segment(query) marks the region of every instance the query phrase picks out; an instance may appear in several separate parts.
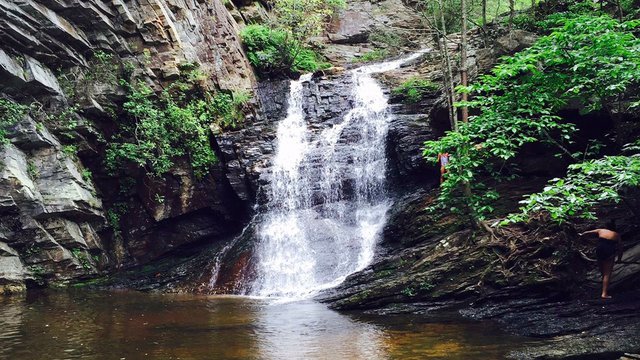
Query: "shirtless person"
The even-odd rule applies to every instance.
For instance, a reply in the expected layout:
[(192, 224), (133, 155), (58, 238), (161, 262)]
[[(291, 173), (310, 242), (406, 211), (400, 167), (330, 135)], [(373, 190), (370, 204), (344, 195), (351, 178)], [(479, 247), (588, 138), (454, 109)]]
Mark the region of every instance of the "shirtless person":
[(618, 257), (618, 261), (621, 261), (622, 255), (622, 250), (621, 237), (615, 230), (615, 225), (613, 224), (607, 227), (613, 230), (605, 229), (597, 229), (581, 233), (580, 236), (595, 234), (598, 236), (598, 242), (596, 248), (596, 254), (599, 267), (602, 277), (602, 290), (601, 299), (608, 299), (612, 297), (608, 295), (608, 288), (612, 273), (616, 254)]

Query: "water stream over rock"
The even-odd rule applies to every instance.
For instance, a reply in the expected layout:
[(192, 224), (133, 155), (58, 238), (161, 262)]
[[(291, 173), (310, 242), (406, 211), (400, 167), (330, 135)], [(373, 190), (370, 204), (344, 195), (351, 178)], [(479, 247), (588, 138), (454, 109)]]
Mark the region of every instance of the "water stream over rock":
[(291, 83), (287, 116), (278, 125), (275, 154), (266, 190), (267, 200), (264, 212), (257, 218), (256, 277), (247, 292), (252, 295), (267, 297), (308, 298), (321, 290), (338, 285), (350, 274), (366, 267), (373, 259), (375, 245), (385, 221), (387, 211), (391, 203), (385, 187), (386, 168), (385, 143), (390, 115), (387, 109), (387, 97), (371, 74), (397, 69), (401, 64), (421, 56), (421, 52), (399, 60), (367, 66), (350, 71), (352, 84), (351, 97), (352, 107), (336, 124), (320, 129), (309, 126), (303, 108), (303, 89), (306, 82), (313, 81), (309, 74)]

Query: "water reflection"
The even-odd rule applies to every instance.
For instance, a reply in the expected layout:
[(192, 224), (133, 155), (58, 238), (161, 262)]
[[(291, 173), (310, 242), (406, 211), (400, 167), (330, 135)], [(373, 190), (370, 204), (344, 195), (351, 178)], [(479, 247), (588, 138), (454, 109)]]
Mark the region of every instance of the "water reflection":
[(321, 304), (313, 302), (299, 302), (295, 303), (271, 304), (262, 308), (256, 320), (258, 329), (257, 339), (260, 359), (368, 359), (375, 360), (388, 358), (384, 348), (384, 333), (382, 329), (372, 324), (354, 321), (347, 317), (331, 310)]
[(208, 297), (184, 295), (156, 295), (127, 292), (62, 292), (49, 291), (25, 297), (0, 299), (0, 359), (12, 360), (35, 359), (224, 359), (368, 359), (502, 359), (507, 352), (522, 345), (524, 339), (507, 337), (489, 324), (461, 322), (459, 318), (435, 321), (416, 316), (372, 317), (339, 314), (315, 302), (271, 303), (260, 300), (236, 297)]

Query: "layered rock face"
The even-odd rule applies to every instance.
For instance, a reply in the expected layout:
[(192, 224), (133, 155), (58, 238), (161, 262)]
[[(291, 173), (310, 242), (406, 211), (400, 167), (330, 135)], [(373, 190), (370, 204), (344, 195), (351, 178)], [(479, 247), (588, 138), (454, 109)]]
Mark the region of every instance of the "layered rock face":
[(96, 232), (104, 223), (104, 214), (101, 200), (97, 197), (94, 185), (82, 176), (82, 167), (64, 153), (58, 140), (44, 128), (38, 129), (34, 120), (27, 116), (19, 125), (21, 132), (12, 139), (12, 143), (4, 146), (0, 159), (3, 166), (0, 174), (0, 246), (3, 250), (0, 260), (0, 277), (4, 280), (7, 292), (21, 288), (25, 279), (41, 280), (40, 277), (50, 274), (60, 280), (96, 271), (99, 264), (108, 262), (103, 244)]
[[(128, 63), (140, 67), (149, 85), (158, 91), (180, 74), (180, 66), (196, 64), (204, 75), (203, 86), (213, 90), (252, 90), (256, 82), (237, 35), (237, 24), (221, 1), (155, 0), (112, 1), (92, 0), (0, 0), (0, 95), (23, 104), (31, 104), (30, 109), (9, 132), (9, 144), (2, 146), (0, 153), (0, 292), (21, 290), (25, 280), (63, 280), (155, 258), (178, 246), (235, 231), (244, 215), (246, 203), (236, 201), (246, 196), (235, 193), (226, 176), (235, 165), (221, 162), (202, 180), (195, 178), (189, 164), (179, 161), (164, 179), (153, 181), (140, 172), (132, 171), (127, 198), (127, 214), (121, 214), (121, 234), (116, 237), (104, 218), (117, 196), (114, 180), (105, 175), (102, 162), (105, 144), (101, 139), (113, 129), (124, 94), (117, 84), (116, 72)], [(77, 84), (77, 75), (97, 73), (92, 61), (99, 52), (111, 54), (106, 75), (87, 84)], [(163, 197), (163, 202), (149, 201), (152, 197)], [(69, 106), (72, 97), (76, 106)]]
[(362, 56), (375, 50), (381, 51), (388, 56), (397, 53), (399, 49), (414, 49), (426, 47), (431, 41), (430, 35), (431, 31), (417, 9), (421, 4), (412, 1), (394, 0), (354, 0), (346, 2), (346, 8), (341, 10), (331, 23), (326, 34), (325, 45), (322, 52), (333, 64), (348, 65), (356, 61)]

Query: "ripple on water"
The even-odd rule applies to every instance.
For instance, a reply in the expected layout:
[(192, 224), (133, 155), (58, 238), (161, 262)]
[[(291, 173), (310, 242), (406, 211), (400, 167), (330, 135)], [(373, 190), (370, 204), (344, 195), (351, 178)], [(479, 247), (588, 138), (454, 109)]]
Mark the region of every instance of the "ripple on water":
[(159, 295), (124, 292), (45, 291), (28, 297), (4, 299), (0, 301), (0, 360), (61, 359), (266, 359), (355, 359), (472, 359), (482, 360), (502, 358), (508, 352), (524, 345), (528, 339), (506, 336), (491, 324), (463, 321), (456, 317), (438, 321), (416, 316), (393, 316), (377, 317), (354, 313), (347, 316), (328, 309), (325, 305), (310, 301), (279, 303), (247, 297), (212, 297), (181, 295)]

